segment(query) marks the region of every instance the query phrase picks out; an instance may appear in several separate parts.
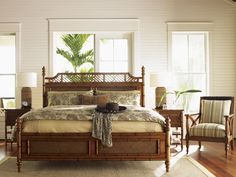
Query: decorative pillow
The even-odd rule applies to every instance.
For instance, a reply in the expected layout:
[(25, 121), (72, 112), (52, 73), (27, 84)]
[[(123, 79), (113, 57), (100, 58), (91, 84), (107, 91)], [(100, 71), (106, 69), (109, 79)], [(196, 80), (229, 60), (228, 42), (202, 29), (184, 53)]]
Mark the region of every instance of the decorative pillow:
[(91, 90), (87, 91), (49, 91), (48, 94), (48, 106), (59, 105), (80, 105), (81, 103), (81, 94), (89, 95), (93, 95), (93, 91)]
[(86, 105), (97, 105), (102, 108), (106, 107), (106, 105), (109, 101), (109, 95), (96, 95), (92, 96), (86, 95), (81, 95), (81, 104)]
[(201, 123), (214, 123), (223, 124), (225, 123), (224, 116), (225, 115), (229, 115), (230, 113), (230, 109), (231, 101), (229, 100), (202, 100), (201, 115)]
[(140, 105), (140, 91), (136, 90), (124, 91), (108, 91), (96, 90), (96, 94), (98, 95), (105, 94), (110, 96), (109, 102), (115, 102), (119, 104), (132, 105)]

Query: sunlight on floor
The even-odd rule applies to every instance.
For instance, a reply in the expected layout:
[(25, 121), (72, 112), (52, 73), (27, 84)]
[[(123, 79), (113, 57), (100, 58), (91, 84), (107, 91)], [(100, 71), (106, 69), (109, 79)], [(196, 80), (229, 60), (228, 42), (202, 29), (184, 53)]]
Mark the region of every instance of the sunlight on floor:
[[(171, 153), (170, 168), (172, 168), (179, 159), (185, 156), (187, 156), (193, 153), (197, 151), (198, 151), (199, 146), (197, 145), (190, 145), (189, 150), (189, 151), (188, 155), (186, 153), (186, 148), (184, 147), (182, 152), (180, 147), (171, 147)], [(166, 173), (165, 162), (163, 162), (163, 164), (157, 168), (155, 169), (154, 174), (157, 177), (159, 177)], [(204, 150), (204, 146), (202, 146), (201, 149), (201, 151)]]
[[(2, 160), (5, 156), (5, 151), (0, 151), (0, 160)], [(0, 146), (3, 147), (4, 147), (5, 143), (4, 142), (0, 142)]]
[[(172, 168), (177, 162), (177, 161), (183, 157), (190, 155), (196, 152), (197, 151), (199, 151), (199, 146), (197, 145), (190, 145), (189, 149), (189, 153), (190, 154), (186, 155), (186, 149), (185, 145), (182, 151), (180, 146), (171, 146), (171, 153), (170, 168)], [(157, 167), (154, 171), (153, 169), (153, 174), (157, 177), (159, 177), (165, 174), (166, 174), (166, 170), (165, 161), (163, 161), (161, 165)], [(0, 160), (3, 160), (5, 157), (4, 151), (1, 151), (0, 156)], [(204, 151), (204, 147), (202, 144), (201, 151)], [(4, 145), (5, 144), (1, 144), (2, 148)]]
[(0, 162), (5, 156), (5, 154), (1, 153), (0, 154)]
[[(189, 151), (188, 155), (189, 155), (197, 151), (199, 147), (198, 145), (190, 145), (189, 147)], [(204, 150), (204, 146), (202, 144), (201, 149), (202, 152)]]

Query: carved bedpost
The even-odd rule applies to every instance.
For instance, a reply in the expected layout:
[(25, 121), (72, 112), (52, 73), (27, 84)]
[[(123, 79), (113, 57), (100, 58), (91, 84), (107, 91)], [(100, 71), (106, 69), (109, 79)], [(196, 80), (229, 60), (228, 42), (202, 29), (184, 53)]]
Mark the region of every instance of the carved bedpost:
[(18, 116), (17, 121), (17, 130), (16, 134), (17, 142), (17, 164), (16, 162), (18, 171), (19, 173), (21, 170), (22, 163), (21, 158), (21, 146), (22, 144), (21, 139), (22, 125), (22, 121)]
[(45, 107), (45, 68), (43, 65), (42, 70), (42, 82), (43, 86), (42, 84), (43, 90), (43, 94), (42, 92), (43, 96), (42, 94), (43, 98), (43, 107)]
[(166, 159), (165, 163), (166, 167), (166, 172), (169, 172), (170, 166), (170, 131), (171, 127), (170, 123), (170, 119), (168, 116), (165, 120), (166, 128), (165, 126), (166, 134)]
[(142, 80), (142, 84), (141, 95), (142, 99), (141, 106), (144, 107), (145, 107), (145, 91), (144, 86), (145, 88), (145, 68), (143, 65), (141, 69)]

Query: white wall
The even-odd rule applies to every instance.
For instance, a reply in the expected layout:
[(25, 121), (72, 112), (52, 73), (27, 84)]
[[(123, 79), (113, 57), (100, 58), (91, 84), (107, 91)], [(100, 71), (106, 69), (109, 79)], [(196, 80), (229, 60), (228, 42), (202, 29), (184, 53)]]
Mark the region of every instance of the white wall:
[(140, 56), (138, 61), (136, 61), (135, 72), (140, 73), (140, 69), (143, 64), (146, 68), (146, 92), (146, 102), (148, 106), (153, 107), (154, 103), (154, 90), (149, 88), (149, 77), (148, 73), (152, 71), (163, 70), (167, 70), (167, 27), (166, 22), (171, 21), (185, 21), (198, 22), (209, 21), (214, 23), (213, 38), (213, 47), (211, 71), (211, 95), (236, 95), (235, 87), (236, 85), (236, 24), (236, 6), (231, 5), (222, 0), (142, 0), (98, 0), (44, 0), (38, 1), (34, 0), (0, 0), (0, 22), (20, 22), (22, 26), (21, 30), (21, 71), (25, 72), (30, 71), (34, 71), (38, 73), (38, 88), (33, 88), (33, 108), (41, 107), (42, 103), (41, 72), (41, 66), (48, 68), (49, 59), (48, 48), (48, 18), (136, 18), (140, 19)]

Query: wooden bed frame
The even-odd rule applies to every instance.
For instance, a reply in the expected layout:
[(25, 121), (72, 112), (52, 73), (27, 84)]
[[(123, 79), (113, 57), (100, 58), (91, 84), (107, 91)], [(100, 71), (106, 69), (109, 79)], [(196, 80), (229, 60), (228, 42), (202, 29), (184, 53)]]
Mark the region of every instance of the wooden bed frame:
[[(137, 160), (141, 161), (148, 160), (161, 160), (165, 161), (166, 169), (167, 173), (169, 171), (170, 159), (170, 124), (169, 119), (166, 119), (166, 124), (164, 128), (164, 132), (138, 133), (112, 133), (113, 145), (112, 147), (103, 147), (99, 140), (92, 138), (91, 132), (85, 133), (30, 133), (22, 132), (22, 121), (19, 117), (17, 120), (17, 162), (18, 172), (21, 172), (22, 161), (49, 160)], [(59, 73), (53, 77), (45, 77), (45, 70), (44, 66), (42, 70), (43, 80), (43, 107), (47, 106), (47, 91), (90, 90), (90, 89), (109, 90), (141, 90), (140, 106), (144, 106), (144, 67), (142, 67), (142, 77), (135, 77), (128, 73)]]

